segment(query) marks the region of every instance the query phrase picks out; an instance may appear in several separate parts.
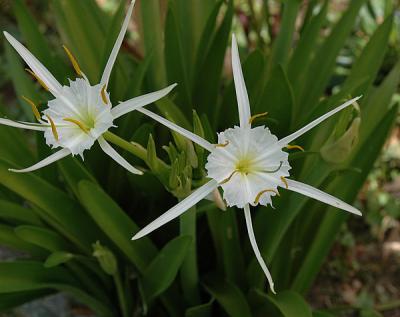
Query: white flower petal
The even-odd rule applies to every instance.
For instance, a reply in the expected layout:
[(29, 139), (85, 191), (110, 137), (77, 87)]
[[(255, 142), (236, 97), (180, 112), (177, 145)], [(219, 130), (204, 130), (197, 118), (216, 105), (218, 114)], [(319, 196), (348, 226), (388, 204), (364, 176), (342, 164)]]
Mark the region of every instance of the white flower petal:
[(274, 281), (273, 283), (272, 277), (264, 261), (260, 252), (256, 241), (252, 224), (251, 214), (250, 212), (250, 208), (248, 204), (247, 203), (244, 207), (244, 211), (246, 222), (247, 229), (250, 242), (256, 257), (269, 283), (270, 288), (273, 293), (276, 294), (274, 288)]
[(214, 179), (220, 183), (223, 190), (223, 197), (228, 206), (235, 206), (242, 209), (246, 204), (255, 205), (259, 204), (267, 206), (272, 203), (271, 197), (276, 195), (277, 186), (282, 182), (280, 177), (288, 177), (290, 168), (288, 160), (288, 153), (283, 151), (275, 146), (277, 140), (276, 136), (272, 135), (268, 129), (262, 126), (251, 128), (236, 127), (232, 129), (228, 129), (223, 132), (218, 134), (218, 143), (223, 146), (215, 147), (208, 157), (205, 167), (207, 171), (207, 176)]
[(146, 109), (142, 108), (136, 110), (148, 116), (162, 124), (170, 129), (175, 131), (192, 141), (196, 143), (211, 152), (216, 148), (213, 145), (206, 140), (195, 134), (179, 126), (160, 116)]
[(67, 149), (63, 149), (51, 155), (39, 162), (32, 166), (31, 167), (19, 170), (13, 169), (9, 169), (9, 171), (18, 173), (22, 173), (31, 172), (37, 170), (63, 158), (71, 154), (71, 152)]
[(31, 125), (30, 123), (26, 122), (16, 122), (8, 119), (0, 118), (0, 124), (8, 126), (13, 127), (31, 130), (40, 131), (45, 131), (46, 129), (46, 127), (44, 126), (40, 126), (40, 124), (36, 125)]
[(148, 234), (182, 214), (190, 208), (195, 205), (204, 198), (216, 188), (218, 187), (218, 183), (213, 179), (196, 190), (190, 195), (173, 207), (167, 211), (155, 220), (135, 234), (132, 240), (136, 240)]
[[(332, 206), (349, 212), (361, 216), (361, 212), (352, 206), (335, 197), (320, 190), (309, 185), (296, 181), (290, 179), (286, 179), (288, 186), (288, 190), (290, 190), (315, 199)], [(284, 187), (284, 185), (281, 186)]]
[(363, 96), (359, 96), (357, 97), (352, 99), (339, 106), (318, 118), (297, 131), (285, 137), (278, 141), (278, 145), (281, 147), (285, 147), (286, 146), (292, 141), (296, 139), (302, 135), (328, 118), (333, 115), (349, 106), (362, 97)]
[(232, 34), (232, 64), (233, 74), (234, 80), (239, 112), (240, 126), (243, 127), (250, 126), (249, 122), (251, 115), (248, 95), (242, 71), (240, 59), (237, 44), (236, 39), (234, 34)]
[[(45, 134), (46, 142), (49, 146), (55, 147), (59, 146), (69, 149), (74, 156), (78, 154), (82, 156), (84, 151), (90, 149), (98, 138), (111, 127), (113, 126), (113, 117), (111, 113), (111, 105), (104, 102), (101, 95), (102, 87), (99, 83), (93, 87), (86, 79), (78, 78), (70, 82), (70, 86), (63, 86), (59, 97), (48, 102), (48, 108), (42, 112), (46, 116), (52, 118), (58, 133), (58, 139), (55, 139), (51, 129), (48, 129)], [(85, 126), (87, 130), (82, 129), (79, 125), (71, 121), (64, 120), (73, 119)]]
[(52, 94), (56, 97), (59, 93), (61, 89), (61, 85), (55, 78), (47, 69), (34, 55), (12, 36), (8, 32), (4, 32), (5, 37), (14, 48), (37, 76), (46, 84)]
[(103, 137), (99, 137), (98, 141), (100, 146), (104, 152), (117, 162), (119, 164), (130, 172), (134, 174), (142, 175), (144, 173), (134, 167), (129, 163), (108, 144)]
[(123, 23), (119, 34), (110, 55), (102, 75), (101, 82), (102, 85), (108, 85), (108, 82), (115, 62), (122, 43), (127, 30), (127, 29), (132, 13), (135, 2), (135, 0), (132, 0)]
[(114, 107), (111, 111), (115, 119), (125, 114), (138, 109), (142, 107), (152, 103), (162, 98), (168, 94), (177, 84), (173, 84), (161, 90), (133, 98), (129, 100), (125, 101)]

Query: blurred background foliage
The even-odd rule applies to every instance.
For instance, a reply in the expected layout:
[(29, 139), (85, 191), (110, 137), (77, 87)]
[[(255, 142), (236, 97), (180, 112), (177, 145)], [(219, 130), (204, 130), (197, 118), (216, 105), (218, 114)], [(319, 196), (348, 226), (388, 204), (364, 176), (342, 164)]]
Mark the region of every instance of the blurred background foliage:
[[(170, 96), (152, 106), (166, 117), (215, 142), (213, 131), (220, 131), (237, 123), (236, 103), (229, 60), (230, 31), (237, 33), (245, 77), (253, 113), (270, 112), (264, 123), (280, 138), (352, 96), (363, 95), (358, 108), (342, 113), (300, 140), (306, 152), (290, 154), (294, 176), (358, 206), (365, 216), (348, 219), (347, 214), (294, 194), (283, 193), (274, 203), (276, 208), (255, 208), (253, 212), (256, 235), (277, 286), (278, 296), (266, 294), (265, 280), (249, 246), (242, 218), (233, 208), (223, 212), (205, 200), (186, 215), (139, 242), (130, 242), (130, 236), (203, 182), (205, 154), (196, 146), (136, 113), (118, 121), (117, 134), (147, 149), (148, 156), (142, 160), (124, 152), (127, 159), (145, 170), (145, 176), (129, 175), (94, 148), (86, 154), (85, 161), (69, 158), (35, 173), (24, 175), (11, 174), (6, 170), (11, 166), (25, 166), (50, 153), (41, 136), (0, 126), (0, 243), (2, 247), (0, 269), (0, 310), (12, 315), (47, 316), (74, 315), (123, 316), (282, 316), (286, 317), (373, 316), (399, 316), (400, 192), (400, 124), (398, 117), (400, 66), (400, 11), (398, 1), (388, 0), (275, 1), (247, 0), (137, 0), (130, 28), (111, 79), (110, 91), (113, 102), (158, 89), (176, 81), (179, 85)], [(91, 81), (97, 80), (119, 30), (128, 3), (114, 0), (0, 0), (0, 26), (18, 38), (64, 83), (75, 76), (60, 45), (67, 44)], [(49, 97), (25, 72), (23, 62), (1, 36), (0, 45), (0, 114), (15, 119), (32, 120), (33, 116), (22, 95), (44, 106)], [(29, 304), (19, 305), (56, 293), (68, 294)], [(160, 173), (157, 156), (166, 163), (168, 174)]]

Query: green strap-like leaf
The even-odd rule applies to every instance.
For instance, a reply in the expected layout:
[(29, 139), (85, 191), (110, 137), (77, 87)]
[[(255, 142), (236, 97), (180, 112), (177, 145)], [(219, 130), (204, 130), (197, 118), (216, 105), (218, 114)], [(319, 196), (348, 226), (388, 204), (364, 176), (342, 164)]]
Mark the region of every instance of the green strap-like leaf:
[(35, 84), (31, 77), (24, 69), (23, 63), (20, 58), (17, 52), (13, 49), (9, 43), (5, 42), (4, 49), (5, 47), (5, 55), (7, 60), (8, 72), (11, 78), (18, 100), (18, 104), (23, 110), (25, 114), (27, 119), (30, 121), (34, 119), (34, 116), (31, 108), (21, 96), (24, 96), (29, 98), (37, 104), (40, 100), (35, 88)]
[(8, 171), (8, 168), (13, 167), (13, 164), (0, 160), (0, 183), (11, 190), (40, 208), (51, 220), (61, 225), (57, 227), (58, 230), (62, 229), (62, 234), (66, 236), (69, 240), (73, 242), (84, 251), (90, 252), (92, 242), (96, 241), (96, 237), (102, 236), (98, 229), (90, 218), (82, 209), (79, 205), (66, 194), (37, 176), (33, 173), (29, 173), (21, 174)]
[(355, 96), (362, 94), (366, 91), (375, 79), (376, 75), (379, 70), (387, 48), (389, 36), (391, 32), (393, 24), (393, 15), (390, 15), (377, 29), (363, 50), (361, 54), (356, 60), (353, 66), (350, 74), (347, 78), (345, 83), (342, 89), (346, 89), (347, 85), (351, 85), (351, 83), (362, 78), (368, 77), (369, 79), (364, 85), (359, 87), (353, 94)]
[(322, 94), (328, 82), (332, 75), (332, 72), (336, 63), (336, 59), (339, 52), (352, 29), (358, 12), (363, 4), (367, 0), (354, 0), (344, 13), (341, 19), (333, 29), (330, 35), (326, 38), (324, 42), (318, 50), (313, 60), (307, 69), (307, 74), (304, 80), (298, 82), (302, 85), (301, 92), (301, 96), (299, 100), (301, 109), (299, 109), (301, 116), (296, 122), (302, 122), (307, 116), (315, 107), (318, 100)]
[(302, 33), (296, 48), (295, 49), (289, 63), (288, 68), (288, 76), (293, 86), (295, 95), (297, 98), (298, 94), (297, 89), (302, 86), (300, 84), (303, 79), (305, 73), (313, 56), (314, 51), (316, 48), (316, 44), (320, 34), (320, 32), (324, 22), (326, 21), (326, 16), (329, 2), (325, 1), (323, 6), (318, 14), (312, 18)]
[(152, 87), (159, 89), (166, 86), (167, 81), (166, 78), (166, 69), (163, 51), (163, 42), (164, 28), (161, 9), (160, 8), (160, 4), (158, 0), (141, 1), (141, 7), (142, 37), (144, 44), (146, 54), (152, 51), (152, 62), (149, 69), (150, 82)]
[(26, 252), (33, 257), (42, 258), (46, 257), (48, 253), (42, 248), (38, 247), (35, 245), (22, 239), (17, 235), (15, 233), (13, 227), (2, 224), (0, 224), (0, 245), (6, 246), (13, 249), (17, 251)]
[(117, 204), (97, 185), (88, 181), (81, 181), (79, 185), (80, 200), (92, 218), (103, 231), (138, 269), (141, 273), (147, 268), (151, 260), (154, 256), (156, 252), (155, 248), (148, 238), (143, 238), (138, 241), (131, 241), (132, 236), (140, 229)]
[(25, 208), (15, 203), (8, 201), (0, 199), (0, 218), (4, 220), (13, 224), (22, 224), (41, 225), (42, 223), (39, 217), (35, 214), (33, 210), (29, 208)]
[[(24, 166), (30, 166), (35, 162), (35, 158), (26, 145), (25, 136), (23, 135), (21, 130), (11, 127), (0, 125), (0, 137), (2, 141), (0, 148), (0, 156), (3, 160), (7, 160), (19, 165)], [(0, 109), (0, 113), (2, 116), (2, 112)], [(5, 106), (1, 105), (2, 109)]]
[(59, 168), (66, 182), (77, 197), (79, 194), (78, 185), (80, 181), (85, 180), (89, 180), (93, 182), (97, 182), (95, 178), (89, 172), (75, 157), (69, 157), (57, 162)]
[(47, 296), (54, 292), (55, 291), (49, 290), (36, 290), (32, 291), (28, 291), (18, 292), (6, 293), (0, 294), (0, 311), (6, 311), (12, 308), (17, 307), (23, 304), (34, 300), (40, 298)]
[(150, 301), (166, 290), (171, 284), (175, 278), (187, 252), (189, 246), (192, 240), (190, 236), (181, 236), (172, 240), (163, 248), (149, 265), (143, 273), (143, 276), (141, 281), (144, 294), (148, 301)]
[(180, 83), (175, 89), (178, 94), (176, 103), (181, 106), (182, 111), (187, 115), (190, 115), (191, 108), (191, 92), (190, 90), (191, 84), (189, 80), (189, 72), (188, 72), (186, 59), (189, 58), (185, 55), (184, 46), (184, 40), (182, 36), (182, 31), (178, 21), (177, 6), (176, 1), (170, 1), (169, 4), (165, 27), (165, 58), (167, 73), (167, 78), (169, 83)]
[(297, 17), (298, 9), (299, 11), (301, 0), (292, 0), (283, 2), (283, 8), (282, 21), (280, 27), (280, 31), (273, 45), (271, 56), (269, 63), (269, 68), (270, 74), (272, 77), (272, 70), (278, 65), (285, 65), (287, 61), (291, 48), (294, 34)]
[(67, 1), (53, 0), (53, 6), (60, 33), (64, 36), (67, 42), (66, 44), (77, 59), (83, 71), (93, 83), (97, 81), (102, 70), (100, 68), (102, 55), (98, 53), (103, 51), (104, 44), (104, 31), (102, 26), (105, 23), (100, 23), (97, 17), (99, 8), (97, 5), (88, 5), (87, 2), (93, 2), (93, 0), (84, 1), (74, 0)]
[(0, 263), (0, 295), (15, 292), (19, 292), (39, 290), (49, 290), (54, 289), (67, 292), (73, 296), (78, 300), (88, 305), (99, 314), (103, 316), (114, 316), (108, 307), (100, 301), (86, 293), (80, 289), (80, 283), (76, 281), (74, 277), (66, 270), (60, 267), (50, 268), (45, 268), (41, 262), (27, 261), (16, 261), (14, 262), (4, 262)]
[(249, 305), (246, 298), (240, 289), (234, 284), (228, 281), (225, 281), (219, 278), (214, 276), (210, 277), (206, 280), (205, 286), (207, 290), (217, 301), (227, 313), (230, 317), (251, 317), (252, 315)]
[(275, 133), (278, 137), (282, 137), (288, 131), (291, 124), (291, 116), (294, 105), (294, 98), (292, 89), (282, 65), (277, 65), (272, 71), (271, 76), (266, 85), (264, 91), (256, 109), (255, 113), (268, 112), (266, 118), (275, 120), (276, 124), (270, 124), (269, 127), (274, 135)]
[(378, 88), (373, 89), (362, 104), (362, 110), (361, 114), (362, 124), (360, 128), (360, 137), (359, 144), (362, 144), (367, 138), (369, 134), (379, 126), (378, 123), (386, 114), (390, 108), (393, 95), (397, 91), (400, 80), (400, 62), (399, 60)]
[[(56, 77), (64, 72), (64, 67), (63, 63), (60, 63), (58, 59), (54, 57), (50, 49), (48, 40), (42, 33), (37, 22), (32, 16), (23, 0), (17, 0), (13, 2), (13, 9), (18, 22), (18, 26), (22, 34), (24, 42), (28, 48), (42, 64), (43, 63)], [(25, 74), (26, 76), (29, 74)]]
[[(227, 6), (227, 10), (221, 23), (214, 36), (209, 44), (200, 44), (199, 49), (194, 77), (193, 97), (196, 102), (196, 108), (201, 113), (203, 112), (213, 116), (218, 97), (219, 89), (227, 44), (230, 42), (229, 39), (233, 14), (233, 1), (229, 0)], [(210, 33), (205, 33), (211, 31), (207, 26), (202, 37), (210, 37)]]
[(220, 270), (224, 272), (224, 276), (230, 281), (241, 286), (245, 285), (244, 275), (243, 272), (245, 269), (244, 259), (242, 250), (237, 221), (237, 211), (233, 208), (228, 208), (226, 211), (222, 212), (218, 209), (214, 208), (210, 208), (207, 212), (208, 223), (215, 247), (217, 260), (217, 264)]
[(25, 241), (33, 244), (50, 251), (53, 252), (61, 250), (71, 250), (71, 245), (63, 239), (64, 238), (52, 230), (36, 226), (24, 225), (16, 228), (15, 231), (18, 237)]
[(191, 307), (187, 309), (185, 313), (185, 317), (208, 317), (212, 316), (212, 305), (214, 301), (215, 300), (211, 300), (210, 302), (203, 304)]
[(254, 307), (255, 315), (256, 316), (292, 317), (312, 317), (311, 309), (306, 302), (298, 293), (291, 291), (286, 291), (280, 292), (276, 295), (272, 295), (270, 296), (264, 293), (259, 290), (253, 290), (249, 295), (252, 301), (252, 306)]

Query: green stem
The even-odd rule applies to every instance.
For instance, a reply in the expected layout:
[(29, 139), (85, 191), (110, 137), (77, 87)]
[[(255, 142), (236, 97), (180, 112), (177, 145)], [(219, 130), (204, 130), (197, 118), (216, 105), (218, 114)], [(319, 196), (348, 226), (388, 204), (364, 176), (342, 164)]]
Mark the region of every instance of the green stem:
[(147, 158), (147, 150), (138, 144), (137, 145), (133, 143), (129, 142), (114, 134), (108, 131), (103, 134), (104, 138), (108, 141), (122, 148), (131, 153), (137, 157), (145, 161)]
[(196, 206), (193, 206), (183, 214), (180, 218), (180, 235), (190, 235), (192, 238), (192, 242), (190, 246), (185, 259), (182, 265), (180, 274), (183, 293), (187, 302), (192, 306), (200, 304), (200, 297), (198, 287), (199, 282), (197, 262), (196, 234)]
[(127, 303), (125, 295), (124, 288), (122, 284), (121, 277), (118, 271), (113, 275), (114, 280), (117, 290), (118, 297), (122, 313), (123, 317), (129, 317), (129, 312)]
[[(144, 147), (137, 143), (133, 142), (126, 141), (126, 140), (108, 131), (103, 134), (104, 139), (122, 148), (137, 157), (146, 162), (147, 162), (147, 151)], [(163, 161), (159, 159), (157, 159), (158, 165), (160, 169), (158, 172), (164, 172), (168, 169), (168, 165)]]

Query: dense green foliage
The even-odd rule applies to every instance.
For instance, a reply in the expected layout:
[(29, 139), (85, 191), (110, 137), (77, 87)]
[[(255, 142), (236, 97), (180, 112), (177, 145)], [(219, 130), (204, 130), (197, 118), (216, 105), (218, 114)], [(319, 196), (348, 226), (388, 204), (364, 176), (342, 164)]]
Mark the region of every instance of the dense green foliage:
[[(262, 207), (252, 209), (256, 235), (263, 255), (272, 270), (278, 295), (267, 294), (265, 278), (250, 248), (242, 215), (234, 208), (221, 212), (212, 202), (203, 201), (180, 218), (139, 241), (130, 241), (135, 232), (204, 182), (206, 153), (197, 146), (136, 112), (117, 121), (113, 132), (134, 143), (121, 143), (125, 158), (146, 172), (143, 176), (129, 174), (94, 148), (85, 155), (85, 161), (70, 157), (37, 172), (26, 174), (12, 174), (7, 168), (28, 166), (51, 153), (41, 137), (0, 125), (0, 244), (28, 254), (28, 259), (0, 263), (0, 309), (5, 310), (56, 291), (67, 292), (91, 308), (100, 316), (222, 316), (245, 317), (250, 316), (329, 317), (329, 312), (314, 312), (303, 298), (316, 277), (341, 225), (349, 214), (293, 193), (283, 191), (274, 201), (275, 209)], [(366, 28), (360, 13), (373, 16), (375, 10), (364, 0), (354, 0), (333, 24), (328, 18), (329, 1), (310, 1), (305, 9), (299, 0), (286, 1), (281, 6), (280, 32), (274, 33), (267, 5), (260, 16), (251, 15), (251, 37), (245, 36), (232, 0), (172, 0), (166, 1), (146, 0), (136, 4), (135, 17), (139, 26), (139, 53), (128, 44), (120, 53), (109, 85), (113, 103), (178, 82), (178, 86), (171, 95), (154, 104), (159, 113), (215, 143), (215, 131), (221, 131), (237, 123), (236, 99), (230, 70), (225, 72), (225, 56), (230, 45), (232, 27), (237, 30), (244, 73), (253, 114), (268, 111), (268, 118), (256, 122), (267, 125), (279, 138), (286, 135), (349, 98), (362, 94), (358, 110), (351, 109), (335, 116), (303, 137), (299, 142), (307, 151), (289, 155), (295, 178), (322, 189), (348, 202), (353, 202), (375, 161), (397, 115), (397, 105), (391, 101), (400, 81), (400, 63), (391, 49), (397, 35), (393, 30), (393, 14), (388, 0), (383, 22)], [(12, 1), (18, 28), (10, 31), (25, 44), (62, 83), (75, 76), (60, 48), (63, 42), (73, 51), (83, 70), (93, 82), (98, 80), (118, 32), (125, 13), (125, 2), (121, 3), (113, 15), (106, 13), (93, 0), (49, 0), (48, 5), (57, 25), (45, 34), (23, 0)], [(23, 95), (44, 104), (49, 97), (24, 71), (23, 62), (2, 37), (9, 77), (19, 98)], [(34, 119), (28, 106), (20, 113), (6, 106), (7, 101), (1, 100), (0, 112), (13, 118)], [(354, 34), (362, 28), (364, 39), (355, 41)], [(343, 56), (351, 60), (349, 65), (340, 64)], [(299, 27), (297, 17), (304, 16)]]

